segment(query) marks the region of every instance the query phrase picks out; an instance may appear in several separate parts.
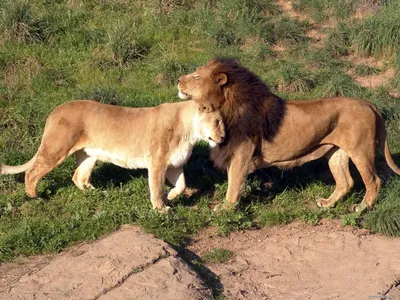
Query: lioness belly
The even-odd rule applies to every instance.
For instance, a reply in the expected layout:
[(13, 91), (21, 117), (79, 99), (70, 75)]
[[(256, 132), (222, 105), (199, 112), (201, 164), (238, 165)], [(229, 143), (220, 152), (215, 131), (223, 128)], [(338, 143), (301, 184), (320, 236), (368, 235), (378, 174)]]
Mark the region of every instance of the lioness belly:
[(129, 155), (123, 153), (119, 153), (105, 150), (97, 148), (84, 148), (84, 150), (88, 156), (95, 157), (99, 160), (105, 162), (109, 162), (121, 167), (129, 169), (148, 168), (148, 160), (146, 155), (141, 156), (137, 157), (132, 157)]
[(168, 166), (176, 167), (180, 167), (184, 165), (187, 161), (191, 155), (193, 146), (189, 144), (184, 144), (186, 145), (180, 145), (173, 151), (169, 157), (168, 164)]

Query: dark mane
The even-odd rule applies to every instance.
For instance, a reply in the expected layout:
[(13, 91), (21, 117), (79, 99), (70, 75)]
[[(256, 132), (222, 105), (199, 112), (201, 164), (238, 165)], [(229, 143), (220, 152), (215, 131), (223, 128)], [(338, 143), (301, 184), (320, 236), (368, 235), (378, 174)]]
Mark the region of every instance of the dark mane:
[(221, 104), (220, 109), (223, 115), (227, 130), (227, 140), (217, 153), (213, 153), (215, 164), (223, 168), (233, 152), (243, 139), (255, 139), (257, 140), (262, 137), (271, 143), (278, 132), (284, 116), (286, 108), (285, 102), (276, 95), (272, 93), (268, 87), (261, 79), (246, 68), (242, 66), (234, 59), (218, 58), (208, 62), (205, 66), (211, 70), (213, 77), (224, 72), (227, 76), (227, 81), (222, 87), (223, 99), (214, 99)]

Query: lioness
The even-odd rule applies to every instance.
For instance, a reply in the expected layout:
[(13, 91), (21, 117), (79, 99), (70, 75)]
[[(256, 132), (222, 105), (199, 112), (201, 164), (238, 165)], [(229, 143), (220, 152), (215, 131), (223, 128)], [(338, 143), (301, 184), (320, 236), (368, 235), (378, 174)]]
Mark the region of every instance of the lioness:
[(372, 206), (378, 195), (382, 183), (377, 175), (374, 162), (377, 141), (387, 163), (395, 173), (400, 174), (400, 170), (393, 161), (387, 141), (384, 121), (377, 107), (366, 101), (343, 97), (305, 101), (289, 101), (285, 102), (271, 92), (265, 84), (255, 75), (232, 59), (215, 59), (200, 67), (193, 73), (180, 77), (178, 83), (179, 97), (183, 99), (192, 99), (200, 103), (203, 109), (210, 110), (216, 108), (221, 111), (226, 128), (227, 136), (225, 143), (212, 150), (211, 157), (217, 166), (227, 169), (228, 179), (227, 202), (223, 207), (231, 207), (238, 202), (241, 189), (246, 175), (255, 169), (276, 166), (283, 168), (293, 167), (326, 156), (331, 171), (336, 182), (336, 189), (328, 199), (317, 199), (318, 207), (331, 207), (341, 198), (349, 192), (353, 185), (353, 180), (349, 171), (349, 159), (351, 159), (360, 173), (366, 187), (366, 193), (361, 203), (353, 208), (356, 212)]
[(221, 116), (218, 111), (200, 113), (197, 102), (189, 101), (174, 103), (167, 103), (151, 108), (132, 108), (101, 104), (97, 102), (88, 100), (67, 102), (55, 108), (47, 119), (40, 147), (34, 157), (28, 162), (20, 166), (0, 165), (0, 174), (14, 174), (27, 171), (25, 177), (26, 192), (31, 197), (37, 197), (36, 186), (39, 180), (57, 166), (68, 156), (75, 153), (77, 164), (77, 168), (73, 176), (73, 181), (79, 189), (94, 188), (90, 183), (91, 173), (97, 160), (109, 162), (122, 167), (131, 169), (138, 168), (148, 168), (151, 201), (154, 209), (163, 209), (166, 205), (164, 198), (163, 187), (166, 177), (174, 187), (168, 194), (167, 199), (171, 200), (183, 192), (185, 188), (185, 180), (182, 166), (186, 163), (196, 142), (200, 140), (206, 140), (212, 147), (224, 141), (225, 131)]

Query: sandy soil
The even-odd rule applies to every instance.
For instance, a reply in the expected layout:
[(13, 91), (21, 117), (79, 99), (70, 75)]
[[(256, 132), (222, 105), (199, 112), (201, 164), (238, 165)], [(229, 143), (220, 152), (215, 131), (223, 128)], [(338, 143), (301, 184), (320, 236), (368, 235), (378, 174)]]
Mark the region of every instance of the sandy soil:
[(400, 290), (398, 286), (400, 278), (400, 240), (371, 234), (364, 230), (358, 230), (348, 227), (342, 228), (339, 221), (326, 220), (316, 227), (297, 222), (283, 227), (265, 228), (258, 230), (234, 233), (226, 237), (216, 236), (210, 228), (204, 232), (189, 246), (190, 250), (200, 256), (214, 248), (224, 248), (233, 251), (234, 256), (228, 263), (209, 265), (209, 269), (218, 276), (228, 299), (371, 299), (386, 296), (380, 299), (400, 299)]
[[(371, 234), (366, 231), (341, 226), (338, 220), (323, 220), (318, 226), (312, 226), (297, 222), (285, 226), (231, 233), (225, 237), (217, 236), (213, 227), (203, 231), (194, 238), (188, 250), (199, 256), (214, 248), (224, 248), (233, 251), (234, 255), (228, 262), (208, 265), (207, 268), (216, 275), (227, 299), (400, 299), (400, 240)], [(81, 244), (70, 248), (59, 254), (20, 259), (15, 262), (0, 265), (0, 299), (119, 299), (212, 299), (211, 290), (180, 256), (167, 244), (147, 234), (142, 233), (138, 227), (125, 226), (120, 230), (95, 242)]]
[(33, 257), (12, 263), (0, 265), (0, 299), (9, 300), (38, 300), (100, 299), (104, 300), (159, 299), (171, 300), (180, 299), (208, 299), (212, 297), (211, 289), (207, 287), (199, 277), (176, 252), (172, 247), (148, 234), (144, 234), (138, 227), (130, 226), (125, 226), (120, 230), (92, 243), (85, 243), (72, 247), (57, 255), (42, 257)]

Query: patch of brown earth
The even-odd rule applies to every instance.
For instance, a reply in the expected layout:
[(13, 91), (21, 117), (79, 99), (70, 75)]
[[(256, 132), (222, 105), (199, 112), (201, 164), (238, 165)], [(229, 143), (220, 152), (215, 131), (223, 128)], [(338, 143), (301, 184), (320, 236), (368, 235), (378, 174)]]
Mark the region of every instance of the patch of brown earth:
[(287, 15), (292, 18), (295, 18), (301, 21), (307, 20), (307, 18), (306, 16), (301, 14), (294, 9), (293, 7), (293, 3), (292, 1), (282, 0), (278, 0), (277, 3), (277, 4), (282, 10)]
[(389, 85), (391, 80), (392, 80), (395, 75), (396, 71), (392, 68), (390, 68), (385, 71), (378, 74), (374, 74), (365, 76), (360, 76), (356, 75), (352, 72), (351, 71), (348, 73), (360, 86), (370, 88), (377, 88), (377, 87)]
[(129, 299), (212, 299), (212, 292), (169, 245), (157, 239), (151, 235), (142, 233), (140, 229), (132, 226), (125, 226), (124, 228), (98, 241), (91, 243), (87, 243), (73, 247), (61, 254), (42, 258), (34, 257), (25, 262), (5, 264), (0, 265), (0, 299), (8, 300), (53, 299), (57, 300), (70, 299), (116, 299), (120, 300)]
[(372, 67), (382, 68), (383, 67), (390, 62), (388, 61), (387, 61), (373, 57), (368, 57), (360, 56), (355, 54), (351, 54), (346, 57), (346, 58), (349, 62), (355, 65), (366, 65)]
[(364, 1), (360, 1), (356, 4), (355, 11), (353, 17), (357, 19), (364, 19), (369, 17), (377, 13), (379, 9), (381, 9), (382, 5), (379, 5), (379, 1), (375, 0), (362, 0)]
[(202, 233), (188, 248), (199, 256), (214, 248), (224, 248), (233, 251), (235, 255), (231, 260), (224, 264), (216, 264), (207, 267), (218, 276), (224, 288), (224, 294), (230, 299), (365, 299), (371, 297), (379, 297), (383, 295), (394, 297), (400, 295), (398, 284), (400, 279), (400, 240), (382, 236), (369, 234), (366, 230), (358, 230), (348, 227), (341, 227), (340, 221), (325, 220), (317, 226), (312, 226), (297, 222), (281, 227), (265, 228), (258, 230), (232, 233), (226, 237), (217, 236), (209, 229)]
[(279, 42), (271, 46), (271, 49), (275, 52), (276, 52), (278, 56), (282, 54), (286, 49), (285, 45), (282, 43), (278, 41)]
[[(392, 68), (387, 68), (386, 70), (377, 74), (374, 74), (363, 76), (356, 75), (355, 69), (351, 69), (346, 73), (353, 78), (360, 86), (370, 88), (377, 88), (377, 87), (389, 85), (391, 80), (395, 77), (396, 71)], [(354, 65), (365, 65), (371, 67), (385, 69), (385, 66), (390, 62), (385, 60), (384, 60), (373, 57), (364, 57), (352, 54), (345, 58)]]

